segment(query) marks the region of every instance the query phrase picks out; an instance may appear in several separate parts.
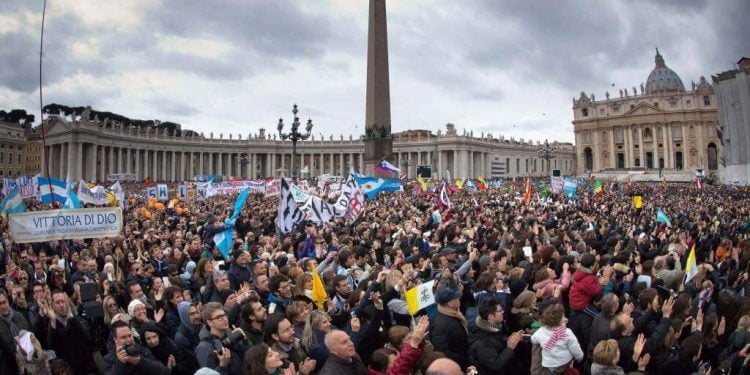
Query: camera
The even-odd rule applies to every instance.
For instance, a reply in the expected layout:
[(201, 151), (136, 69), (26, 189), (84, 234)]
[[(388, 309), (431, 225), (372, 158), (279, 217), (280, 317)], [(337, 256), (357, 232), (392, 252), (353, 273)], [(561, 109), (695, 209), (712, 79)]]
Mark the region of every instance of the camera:
[(134, 357), (142, 355), (141, 354), (141, 350), (139, 346), (134, 343), (133, 343), (126, 345), (124, 348), (128, 356)]
[(233, 332), (228, 336), (224, 338), (221, 342), (223, 346), (229, 348), (231, 347), (240, 341), (244, 338), (244, 336), (242, 332), (238, 331), (239, 332)]

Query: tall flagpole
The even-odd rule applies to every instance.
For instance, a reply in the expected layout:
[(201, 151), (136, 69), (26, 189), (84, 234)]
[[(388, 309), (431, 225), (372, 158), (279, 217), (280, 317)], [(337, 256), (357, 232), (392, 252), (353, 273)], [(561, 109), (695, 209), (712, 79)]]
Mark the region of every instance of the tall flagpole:
[(46, 146), (45, 132), (43, 120), (43, 91), (42, 82), (43, 74), (42, 76), (43, 68), (43, 45), (44, 27), (45, 21), (47, 0), (44, 0), (43, 5), (40, 42), (39, 67), (39, 93), (41, 133), (42, 143), (43, 146), (42, 151), (45, 164), (45, 173), (47, 178), (48, 178), (50, 193), (53, 193), (53, 190), (50, 178), (51, 178), (49, 171), (49, 159)]

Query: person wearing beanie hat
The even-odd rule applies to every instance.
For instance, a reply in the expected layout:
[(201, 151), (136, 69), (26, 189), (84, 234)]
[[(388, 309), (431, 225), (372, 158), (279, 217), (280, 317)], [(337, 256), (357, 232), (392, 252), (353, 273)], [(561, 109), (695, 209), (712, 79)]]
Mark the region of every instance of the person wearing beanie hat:
[(449, 358), (455, 361), (464, 369), (468, 366), (468, 322), (460, 310), (460, 301), (463, 293), (447, 288), (443, 288), (437, 293), (436, 300), (438, 304), (438, 311), (431, 325), (430, 340), (436, 350), (444, 353)]
[(252, 270), (248, 267), (251, 260), (250, 254), (241, 248), (236, 248), (233, 253), (233, 260), (229, 269), (228, 274), (231, 289), (238, 290), (243, 282), (248, 282), (252, 279)]

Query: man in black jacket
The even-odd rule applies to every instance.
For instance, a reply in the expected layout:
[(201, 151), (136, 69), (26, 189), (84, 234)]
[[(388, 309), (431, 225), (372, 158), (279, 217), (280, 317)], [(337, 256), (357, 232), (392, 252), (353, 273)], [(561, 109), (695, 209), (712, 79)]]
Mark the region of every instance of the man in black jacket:
[(438, 308), (438, 312), (431, 324), (431, 342), (437, 351), (441, 351), (450, 359), (456, 362), (464, 369), (468, 366), (468, 335), (467, 331), (468, 327), (468, 323), (463, 315), (460, 311), (460, 301), (462, 294), (449, 288), (444, 288), (439, 291), (437, 296)]
[[(142, 346), (136, 343), (133, 337), (132, 332), (128, 324), (122, 321), (116, 321), (112, 326), (113, 337), (115, 344), (116, 352), (108, 354), (105, 359), (108, 375), (140, 374), (161, 375), (169, 375), (171, 372), (171, 368), (169, 368), (156, 359), (148, 348)], [(128, 353), (126, 347), (139, 353), (139, 354)]]
[(73, 368), (75, 373), (86, 374), (96, 372), (90, 344), (91, 338), (89, 330), (84, 321), (72, 313), (68, 296), (63, 290), (54, 290), (51, 296), (53, 305), (46, 303), (43, 309), (44, 317), (39, 319), (37, 325), (39, 330), (44, 330), (39, 336), (46, 337), (47, 341), (45, 348), (54, 350), (58, 358), (64, 359)]
[(249, 253), (240, 249), (236, 249), (233, 254), (233, 261), (228, 272), (229, 279), (231, 288), (238, 291), (242, 283), (249, 282), (252, 276), (252, 272), (248, 266), (251, 258)]
[[(644, 354), (652, 352), (661, 344), (671, 325), (670, 318), (674, 304), (674, 298), (670, 297), (663, 305), (661, 309), (662, 315), (656, 328), (644, 343), (643, 338), (637, 339), (633, 334), (636, 328), (630, 313), (620, 313), (613, 318), (611, 325), (611, 337), (617, 340), (620, 352), (620, 358), (618, 365), (623, 368), (625, 372), (634, 371), (638, 369), (637, 359), (633, 359), (634, 352), (638, 353), (640, 349), (640, 353)], [(643, 348), (636, 348), (639, 340)]]
[(502, 332), (504, 316), (504, 312), (498, 299), (493, 297), (484, 299), (478, 308), (478, 315), (476, 319), (476, 325), (472, 326), (472, 331), (469, 338), (469, 354), (470, 362), (477, 367), (479, 374), (495, 374), (510, 373), (514, 370), (521, 370), (514, 367), (514, 351), (522, 338), (522, 331), (514, 332), (507, 338)]

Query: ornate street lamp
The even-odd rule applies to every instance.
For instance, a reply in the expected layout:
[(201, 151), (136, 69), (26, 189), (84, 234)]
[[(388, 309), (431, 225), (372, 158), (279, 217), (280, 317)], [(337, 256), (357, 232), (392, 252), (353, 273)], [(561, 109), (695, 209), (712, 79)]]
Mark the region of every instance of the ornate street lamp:
[[(245, 167), (247, 164), (251, 164), (255, 162), (255, 155), (245, 153), (241, 153), (238, 158), (237, 161), (241, 168)], [(255, 180), (255, 176), (249, 176), (251, 180)]]
[(296, 171), (295, 167), (296, 151), (296, 145), (298, 140), (305, 140), (310, 137), (313, 126), (311, 119), (308, 119), (305, 129), (307, 131), (304, 134), (299, 132), (300, 123), (297, 115), (298, 111), (296, 103), (295, 105), (294, 103), (292, 113), (293, 111), (294, 118), (290, 133), (283, 133), (282, 131), (284, 126), (282, 117), (280, 118), (277, 126), (281, 140), (286, 140), (288, 139), (292, 141), (291, 177), (293, 181), (296, 181)]
[(550, 165), (550, 159), (555, 158), (556, 154), (556, 148), (549, 145), (548, 140), (545, 139), (544, 144), (537, 149), (537, 153), (539, 157), (547, 162), (548, 170), (549, 171), (551, 170)]

